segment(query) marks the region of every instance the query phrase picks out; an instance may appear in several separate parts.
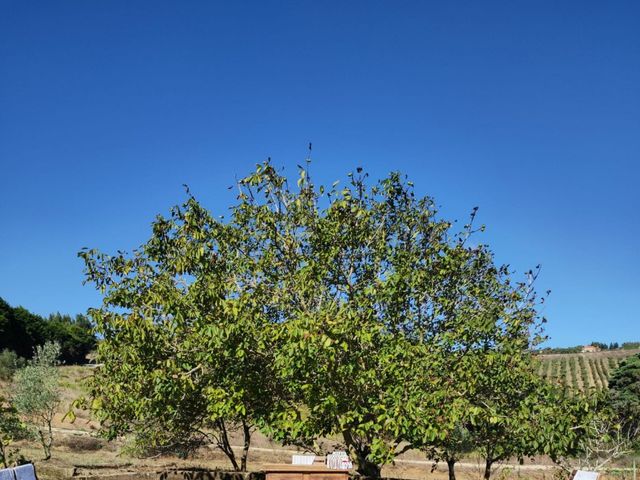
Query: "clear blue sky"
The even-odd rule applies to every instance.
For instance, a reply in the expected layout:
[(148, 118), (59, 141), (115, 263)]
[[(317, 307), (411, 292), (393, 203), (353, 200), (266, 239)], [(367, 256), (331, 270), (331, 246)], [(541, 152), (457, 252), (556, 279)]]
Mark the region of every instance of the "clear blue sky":
[(636, 1), (515, 2), (341, 1), (172, 2), (150, 1), (3, 1), (0, 9), (0, 295), (14, 305), (22, 305), (38, 313), (81, 312), (100, 300), (92, 288), (82, 286), (82, 265), (75, 254), (83, 245), (109, 251), (134, 248), (147, 238), (152, 217), (184, 199), (183, 182), (215, 213), (223, 214), (234, 198), (226, 187), (268, 156), (292, 174), (313, 141), (315, 177), (329, 183), (361, 164), (376, 178), (396, 169), (408, 173), (421, 193), (434, 195), (446, 216), (463, 220), (473, 206), (480, 206), (479, 219), (489, 227), (483, 239), (492, 245), (499, 259), (522, 271), (539, 263), (544, 265), (538, 288), (553, 291), (545, 313), (552, 345), (640, 339), (640, 247), (640, 3)]

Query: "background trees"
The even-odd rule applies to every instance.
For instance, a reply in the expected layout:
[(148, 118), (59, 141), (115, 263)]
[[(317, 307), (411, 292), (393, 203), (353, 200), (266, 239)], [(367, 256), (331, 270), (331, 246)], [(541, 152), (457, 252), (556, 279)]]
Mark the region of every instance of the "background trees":
[[(370, 186), (360, 170), (350, 175), (346, 186), (316, 187), (303, 167), (294, 187), (267, 162), (238, 183), (238, 200), (228, 221), (214, 217), (191, 196), (168, 217), (157, 217), (150, 240), (130, 254), (106, 255), (91, 249), (82, 251), (87, 277), (105, 295), (102, 306), (90, 312), (102, 339), (97, 353), (102, 364), (92, 382), (93, 406), (111, 436), (133, 431), (144, 447), (188, 450), (211, 440), (227, 454), (235, 469), (245, 469), (252, 428), (258, 427), (284, 442), (311, 446), (318, 437), (339, 435), (363, 475), (380, 476), (380, 467), (408, 448), (456, 448), (453, 440), (461, 428), (476, 435), (476, 448), (485, 447), (488, 465), (526, 449), (515, 441), (532, 409), (547, 400), (531, 377), (529, 351), (536, 341), (540, 319), (536, 312), (538, 300), (530, 282), (514, 282), (507, 267), (496, 266), (490, 248), (475, 241), (473, 219), (459, 231), (439, 216), (432, 198), (416, 196), (412, 184), (396, 173)], [(246, 449), (238, 461), (228, 439), (229, 428), (240, 428)]]
[(96, 342), (89, 319), (83, 315), (70, 316), (57, 313), (46, 318), (36, 315), (21, 307), (12, 307), (0, 297), (0, 351), (5, 349), (15, 352), (19, 357), (30, 358), (34, 351), (35, 347), (49, 341), (59, 343), (61, 347), (61, 361), (68, 363), (86, 363), (86, 355), (95, 348)]

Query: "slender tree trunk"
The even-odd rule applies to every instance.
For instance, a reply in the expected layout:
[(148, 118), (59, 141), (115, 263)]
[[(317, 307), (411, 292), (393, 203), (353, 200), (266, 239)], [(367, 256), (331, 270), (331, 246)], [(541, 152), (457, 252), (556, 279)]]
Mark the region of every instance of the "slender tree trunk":
[(493, 460), (492, 460), (488, 458), (487, 457), (485, 465), (484, 476), (483, 475), (484, 480), (489, 480), (491, 475), (491, 471), (493, 463)]
[(51, 457), (51, 449), (53, 442), (52, 422), (53, 420), (53, 410), (50, 417), (47, 420), (47, 436), (46, 443), (47, 441), (46, 452), (46, 460), (49, 460)]
[(251, 438), (251, 432), (250, 425), (243, 419), (242, 423), (243, 431), (243, 439), (244, 441), (243, 446), (243, 450), (241, 460), (241, 464), (240, 468), (242, 472), (247, 472), (247, 459), (250, 446)]
[(452, 458), (448, 458), (450, 459), (447, 459), (448, 472), (448, 476), (449, 480), (456, 480), (455, 471), (455, 466), (456, 460)]
[(4, 468), (8, 468), (7, 459), (7, 451), (6, 451), (4, 443), (3, 444), (2, 439), (0, 436), (0, 457), (1, 457)]
[[(51, 433), (47, 434), (42, 428), (38, 428), (38, 435), (41, 445), (43, 449), (44, 456), (44, 460), (49, 460), (51, 457)], [(49, 424), (48, 428), (50, 433), (51, 426)]]
[(220, 420), (218, 423), (218, 427), (220, 432), (219, 437), (218, 446), (229, 459), (232, 465), (234, 471), (240, 471), (240, 468), (238, 464), (237, 460), (230, 443), (226, 427), (224, 420)]

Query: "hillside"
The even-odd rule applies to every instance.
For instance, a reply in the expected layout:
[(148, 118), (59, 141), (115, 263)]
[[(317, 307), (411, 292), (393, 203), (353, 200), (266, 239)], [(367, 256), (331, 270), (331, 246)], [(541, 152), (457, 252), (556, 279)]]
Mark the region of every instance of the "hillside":
[(609, 350), (593, 353), (551, 354), (542, 354), (538, 356), (541, 361), (537, 371), (548, 379), (561, 385), (570, 392), (575, 391), (601, 390), (607, 388), (610, 374), (624, 358), (640, 353), (640, 349), (630, 350)]

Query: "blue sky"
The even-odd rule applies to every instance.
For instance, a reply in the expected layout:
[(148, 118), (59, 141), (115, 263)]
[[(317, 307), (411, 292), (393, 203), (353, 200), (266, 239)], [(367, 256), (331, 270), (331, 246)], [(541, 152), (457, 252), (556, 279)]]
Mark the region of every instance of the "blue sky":
[(639, 339), (640, 201), (640, 2), (594, 2), (263, 1), (215, 2), (108, 1), (31, 2), (4, 0), (0, 8), (0, 297), (38, 312), (82, 312), (100, 300), (90, 286), (82, 286), (82, 264), (75, 254), (83, 245), (109, 251), (134, 248), (147, 238), (152, 217), (184, 199), (183, 182), (216, 214), (223, 214), (234, 199), (226, 187), (268, 156), (293, 175), (312, 140), (315, 178), (329, 183), (361, 165), (375, 178), (397, 169), (409, 174), (419, 192), (434, 196), (447, 217), (464, 220), (473, 206), (480, 206), (479, 219), (488, 229), (482, 240), (491, 244), (499, 260), (521, 271), (542, 263), (539, 290), (553, 290), (545, 310), (552, 345)]

